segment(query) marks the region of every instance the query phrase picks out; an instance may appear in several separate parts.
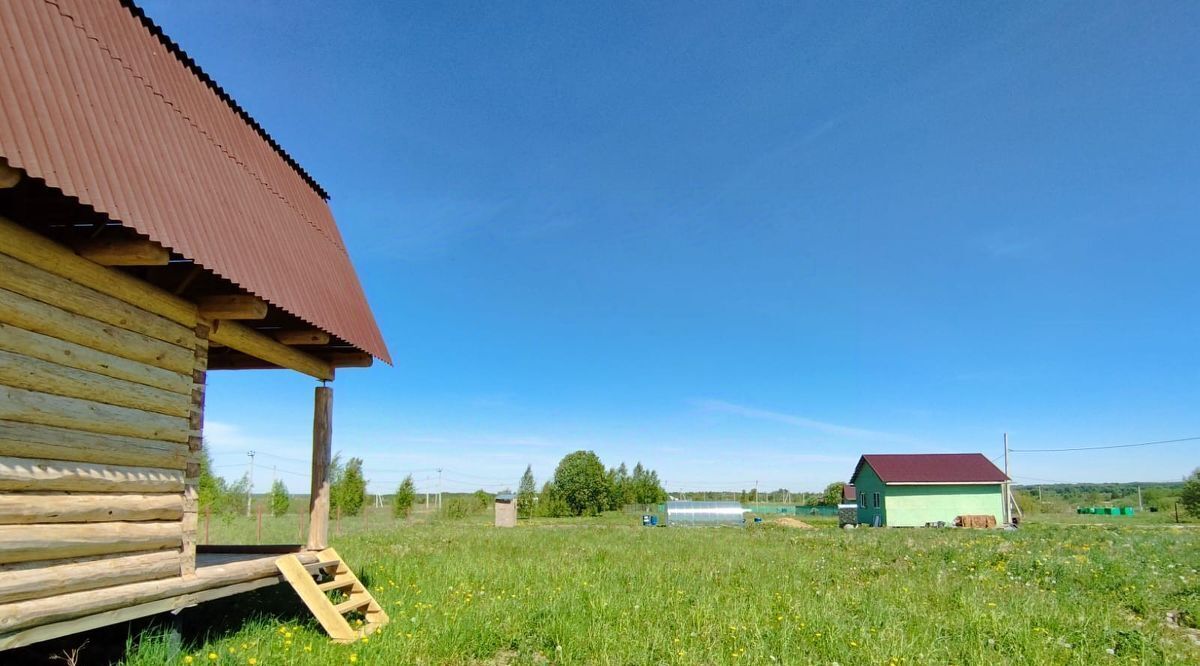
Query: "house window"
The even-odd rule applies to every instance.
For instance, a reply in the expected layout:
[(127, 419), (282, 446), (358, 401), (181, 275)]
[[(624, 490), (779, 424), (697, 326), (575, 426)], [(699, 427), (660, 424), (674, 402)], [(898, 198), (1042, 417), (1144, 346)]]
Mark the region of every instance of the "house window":
[(873, 508), (880, 508), (880, 493), (875, 492), (872, 494)]

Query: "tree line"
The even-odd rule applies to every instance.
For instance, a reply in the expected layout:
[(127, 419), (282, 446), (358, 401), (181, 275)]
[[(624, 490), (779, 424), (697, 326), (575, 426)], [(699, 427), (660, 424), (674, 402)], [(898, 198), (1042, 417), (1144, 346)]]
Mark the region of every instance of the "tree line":
[(538, 493), (531, 465), (527, 467), (520, 481), (516, 498), (518, 516), (525, 519), (536, 516), (551, 517), (584, 516), (596, 515), (603, 511), (616, 510), (628, 505), (648, 505), (665, 501), (667, 497), (656, 472), (636, 463), (631, 473), (625, 463), (606, 469), (598, 456), (592, 451), (581, 450), (566, 455), (558, 464), (552, 479), (546, 481)]
[[(250, 478), (247, 471), (237, 481), (231, 482), (213, 472), (212, 460), (207, 450), (201, 449), (199, 481), (197, 482), (199, 511), (227, 518), (244, 513), (251, 498)], [(331, 461), (329, 473), (331, 509), (348, 516), (360, 515), (366, 503), (366, 481), (363, 475), (363, 459), (352, 457), (343, 462), (339, 453)], [(266, 498), (266, 507), (273, 516), (282, 516), (290, 510), (292, 497), (283, 479), (275, 479)]]

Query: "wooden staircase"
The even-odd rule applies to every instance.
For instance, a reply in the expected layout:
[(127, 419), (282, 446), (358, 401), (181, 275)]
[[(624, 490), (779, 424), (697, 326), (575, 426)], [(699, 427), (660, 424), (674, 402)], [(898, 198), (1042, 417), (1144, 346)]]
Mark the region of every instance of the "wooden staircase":
[[(334, 549), (330, 548), (318, 552), (318, 562), (305, 565), (294, 553), (276, 559), (276, 565), (283, 576), (292, 586), (321, 625), (336, 643), (349, 643), (371, 633), (388, 622), (389, 618), (383, 609), (340, 557)], [(345, 616), (352, 613), (363, 615), (361, 626), (354, 628)], [(329, 593), (336, 595), (334, 600), (330, 598)]]

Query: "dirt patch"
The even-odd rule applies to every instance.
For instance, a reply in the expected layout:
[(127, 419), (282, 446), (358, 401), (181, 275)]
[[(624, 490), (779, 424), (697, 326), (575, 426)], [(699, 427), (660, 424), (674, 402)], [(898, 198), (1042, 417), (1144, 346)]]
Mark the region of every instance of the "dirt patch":
[(800, 520), (789, 517), (783, 517), (774, 522), (780, 525), (787, 527), (799, 529), (814, 529), (813, 526)]
[(1200, 647), (1200, 629), (1195, 628), (1196, 622), (1187, 612), (1177, 611), (1170, 611), (1166, 613), (1166, 624), (1171, 628), (1179, 632), (1194, 644)]

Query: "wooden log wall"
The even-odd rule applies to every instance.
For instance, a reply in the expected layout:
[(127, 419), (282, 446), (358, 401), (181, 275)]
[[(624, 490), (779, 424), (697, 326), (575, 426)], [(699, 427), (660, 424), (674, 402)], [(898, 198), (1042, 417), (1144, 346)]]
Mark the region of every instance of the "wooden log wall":
[(169, 300), (151, 298), (128, 282), (133, 279), (86, 261), (59, 245), (0, 242), (0, 612), (30, 600), (188, 575), (194, 571), (198, 466), (209, 324)]

